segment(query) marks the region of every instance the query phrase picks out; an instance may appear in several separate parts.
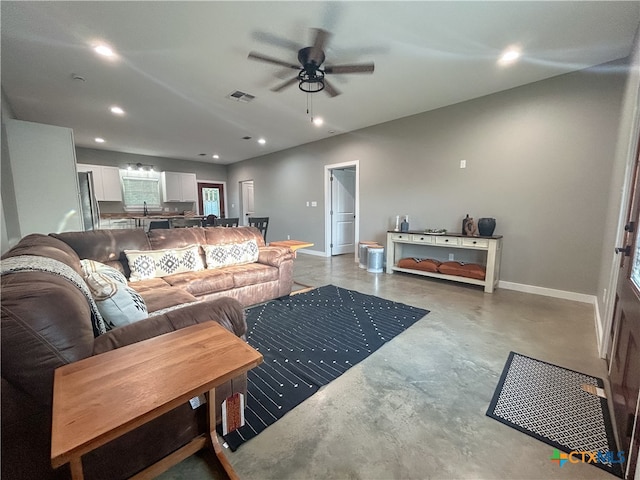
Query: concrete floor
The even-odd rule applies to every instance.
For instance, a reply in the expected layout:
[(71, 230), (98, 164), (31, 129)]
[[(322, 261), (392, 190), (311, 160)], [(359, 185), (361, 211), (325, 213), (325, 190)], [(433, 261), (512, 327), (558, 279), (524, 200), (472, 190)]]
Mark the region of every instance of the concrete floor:
[[(606, 378), (606, 364), (597, 355), (593, 307), (587, 304), (499, 289), (493, 294), (485, 294), (481, 288), (405, 274), (373, 274), (359, 268), (350, 255), (328, 258), (299, 254), (295, 264), (295, 280), (314, 286), (330, 284), (428, 309), (431, 313), (306, 401), (235, 452), (227, 451), (227, 456), (241, 479), (591, 479), (615, 478), (601, 469), (585, 464), (566, 464), (561, 468), (549, 460), (553, 450), (550, 446), (504, 425), (485, 415), (509, 352), (513, 351), (595, 376)], [(220, 478), (219, 474), (208, 466), (206, 452), (191, 457), (158, 477), (164, 480)]]

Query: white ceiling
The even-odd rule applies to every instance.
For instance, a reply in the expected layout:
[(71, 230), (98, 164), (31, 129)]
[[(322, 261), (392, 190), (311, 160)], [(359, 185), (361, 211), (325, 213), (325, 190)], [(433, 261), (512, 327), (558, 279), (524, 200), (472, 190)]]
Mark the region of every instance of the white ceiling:
[[(640, 20), (640, 2), (521, 2), (426, 2), (413, 1), (275, 2), (213, 1), (191, 2), (17, 2), (1, 1), (2, 87), (11, 108), (18, 119), (72, 127), (77, 146), (226, 164), (474, 98), (627, 56)], [(295, 85), (277, 94), (269, 89), (295, 75), (295, 71), (246, 59), (251, 50), (296, 63), (297, 49), (311, 44), (317, 26), (333, 33), (325, 52), (329, 64), (376, 62), (372, 75), (332, 75), (332, 83), (343, 93), (333, 99), (322, 93), (311, 95), (314, 116), (326, 119), (323, 127), (315, 127), (306, 113), (308, 98)], [(522, 47), (523, 57), (517, 64), (504, 69), (495, 63), (501, 51), (514, 43)], [(90, 47), (104, 41), (116, 50), (119, 58), (110, 61), (96, 55)], [(236, 89), (257, 97), (249, 104), (226, 97)], [(114, 117), (108, 108), (116, 103), (127, 111), (125, 117)], [(100, 146), (93, 141), (98, 135), (107, 141)], [(268, 141), (263, 146), (254, 141), (260, 136)], [(85, 81), (71, 79), (73, 74), (83, 76)], [(220, 160), (210, 158), (218, 152)]]

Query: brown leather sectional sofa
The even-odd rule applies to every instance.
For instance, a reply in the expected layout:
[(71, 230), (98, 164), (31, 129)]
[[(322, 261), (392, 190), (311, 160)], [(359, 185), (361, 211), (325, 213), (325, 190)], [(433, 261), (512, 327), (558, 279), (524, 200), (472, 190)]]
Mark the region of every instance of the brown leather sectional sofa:
[[(110, 350), (205, 321), (216, 321), (241, 338), (246, 332), (243, 307), (289, 294), (292, 286), (293, 252), (281, 247), (267, 247), (257, 229), (250, 227), (228, 228), (214, 227), (144, 231), (140, 229), (75, 232), (46, 235), (33, 234), (24, 238), (1, 258), (30, 256), (51, 258), (82, 274), (81, 259), (92, 259), (116, 268), (129, 278), (131, 273), (124, 250), (155, 250), (196, 245), (227, 245), (254, 239), (258, 246), (258, 260), (252, 263), (181, 273), (129, 283), (145, 301), (150, 316), (135, 323), (116, 328), (96, 337), (93, 330), (91, 309), (85, 295), (65, 277), (44, 271), (22, 271), (3, 274), (1, 295), (2, 443), (2, 479), (25, 479), (69, 478), (68, 465), (54, 471), (50, 466), (51, 409), (54, 370), (63, 365)], [(188, 403), (82, 457), (86, 479), (126, 479), (187, 443), (206, 429), (206, 408), (192, 409)], [(246, 393), (246, 374), (218, 387), (216, 399), (220, 401), (237, 391)], [(158, 311), (186, 303), (184, 307), (153, 315)]]

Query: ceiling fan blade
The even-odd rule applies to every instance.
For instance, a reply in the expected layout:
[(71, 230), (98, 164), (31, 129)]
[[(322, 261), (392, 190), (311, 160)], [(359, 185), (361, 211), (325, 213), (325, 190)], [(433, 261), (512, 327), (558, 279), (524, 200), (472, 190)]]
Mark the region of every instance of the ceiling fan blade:
[(327, 74), (336, 74), (359, 73), (372, 73), (374, 70), (374, 63), (365, 63), (363, 64), (335, 65), (328, 65), (324, 67), (324, 72)]
[(327, 41), (330, 36), (330, 33), (322, 29), (314, 29), (316, 33), (314, 43), (309, 53), (309, 62), (313, 62), (317, 65), (320, 65), (324, 60), (324, 49)]
[(247, 58), (255, 60), (278, 65), (293, 69), (299, 70), (301, 65), (298, 65), (271, 57), (255, 52), (250, 52)]
[(276, 92), (278, 92), (291, 85), (297, 82), (298, 82), (298, 77), (296, 76), (272, 88), (271, 91)]
[(324, 86), (324, 90), (330, 97), (334, 97), (338, 95), (340, 95), (341, 92), (334, 87), (327, 79), (326, 76), (323, 80)]

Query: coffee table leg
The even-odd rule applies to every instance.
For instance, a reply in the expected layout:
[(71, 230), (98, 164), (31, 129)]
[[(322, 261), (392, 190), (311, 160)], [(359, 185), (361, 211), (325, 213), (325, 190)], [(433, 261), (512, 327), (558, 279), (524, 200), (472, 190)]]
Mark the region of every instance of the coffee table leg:
[(82, 465), (82, 461), (81, 457), (75, 457), (70, 460), (70, 464), (71, 474), (73, 480), (83, 480), (84, 478)]
[(225, 455), (222, 447), (219, 442), (216, 430), (216, 412), (215, 389), (211, 389), (208, 394), (208, 408), (209, 434), (212, 446), (216, 456), (222, 467), (230, 480), (239, 480), (239, 478)]

